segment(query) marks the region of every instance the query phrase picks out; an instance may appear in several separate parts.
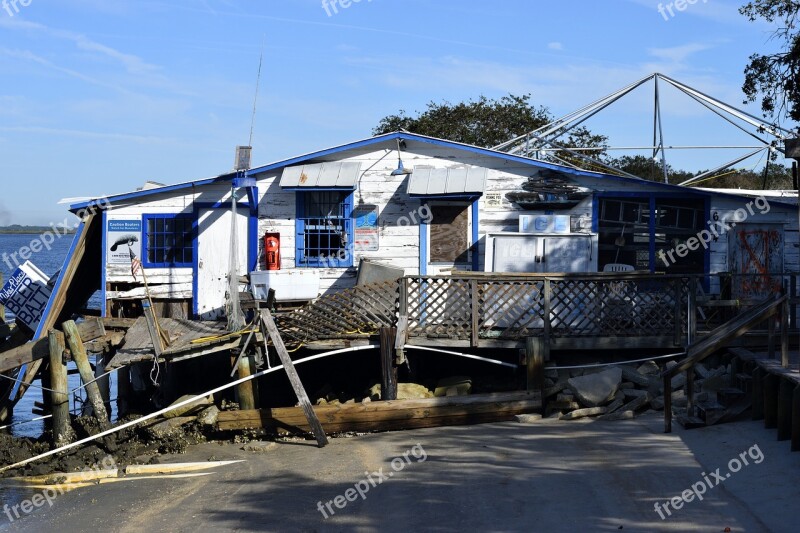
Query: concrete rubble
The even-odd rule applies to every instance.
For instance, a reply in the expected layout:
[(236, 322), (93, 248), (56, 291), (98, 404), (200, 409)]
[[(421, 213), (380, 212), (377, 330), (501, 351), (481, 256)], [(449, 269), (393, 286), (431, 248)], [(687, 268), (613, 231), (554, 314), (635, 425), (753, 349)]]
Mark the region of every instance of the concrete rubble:
[[(660, 365), (654, 360), (637, 365), (623, 365), (612, 367), (563, 370), (550, 368), (546, 374), (543, 394), (545, 402), (544, 417), (571, 420), (590, 417), (602, 420), (621, 420), (630, 419), (648, 410), (664, 411), (664, 393), (661, 372), (668, 368), (672, 368), (676, 363), (672, 361)], [(696, 404), (715, 400), (718, 392), (727, 390), (731, 383), (730, 366), (712, 359), (697, 367), (695, 376), (694, 399)], [(686, 375), (682, 374), (673, 379), (670, 392), (674, 411), (678, 414), (687, 409), (688, 399), (685, 393)]]

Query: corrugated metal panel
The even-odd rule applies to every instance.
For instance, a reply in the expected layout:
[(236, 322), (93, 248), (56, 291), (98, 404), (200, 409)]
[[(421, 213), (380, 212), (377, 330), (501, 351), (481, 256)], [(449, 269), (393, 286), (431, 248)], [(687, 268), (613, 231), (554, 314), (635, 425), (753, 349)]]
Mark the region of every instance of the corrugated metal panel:
[(360, 163), (354, 162), (331, 162), (326, 163), (287, 167), (283, 171), (280, 182), (281, 187), (335, 188), (355, 188), (358, 179), (360, 168)]
[(438, 195), (461, 194), (479, 194), (484, 192), (489, 169), (478, 167), (437, 168), (417, 166), (410, 178), (407, 191), (409, 195)]

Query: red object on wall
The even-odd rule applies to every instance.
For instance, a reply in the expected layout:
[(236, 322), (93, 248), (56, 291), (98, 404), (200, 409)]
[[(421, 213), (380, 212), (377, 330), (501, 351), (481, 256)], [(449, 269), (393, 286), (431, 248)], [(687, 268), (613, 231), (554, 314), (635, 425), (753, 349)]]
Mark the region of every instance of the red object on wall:
[(280, 270), (281, 259), (280, 254), (280, 233), (265, 233), (264, 238), (265, 266), (265, 270), (269, 271)]

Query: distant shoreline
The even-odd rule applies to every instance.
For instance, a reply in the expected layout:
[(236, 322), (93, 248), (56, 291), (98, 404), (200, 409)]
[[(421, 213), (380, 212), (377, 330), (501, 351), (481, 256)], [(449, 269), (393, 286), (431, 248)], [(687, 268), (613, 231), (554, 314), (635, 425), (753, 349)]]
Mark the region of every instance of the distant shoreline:
[[(21, 226), (19, 227), (11, 226), (9, 227), (0, 227), (0, 235), (41, 235), (41, 234), (49, 231), (53, 231), (53, 228), (49, 226)], [(60, 234), (74, 234), (76, 230), (70, 229), (65, 231), (64, 229), (58, 228)]]

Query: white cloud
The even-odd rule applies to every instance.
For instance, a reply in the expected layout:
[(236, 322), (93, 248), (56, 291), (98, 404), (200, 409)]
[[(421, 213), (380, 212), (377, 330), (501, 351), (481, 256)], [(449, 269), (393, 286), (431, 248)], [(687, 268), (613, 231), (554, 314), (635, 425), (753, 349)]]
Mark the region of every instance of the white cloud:
[(560, 42), (552, 42), (548, 43), (547, 48), (551, 50), (555, 50), (559, 51), (564, 49), (564, 45)]

